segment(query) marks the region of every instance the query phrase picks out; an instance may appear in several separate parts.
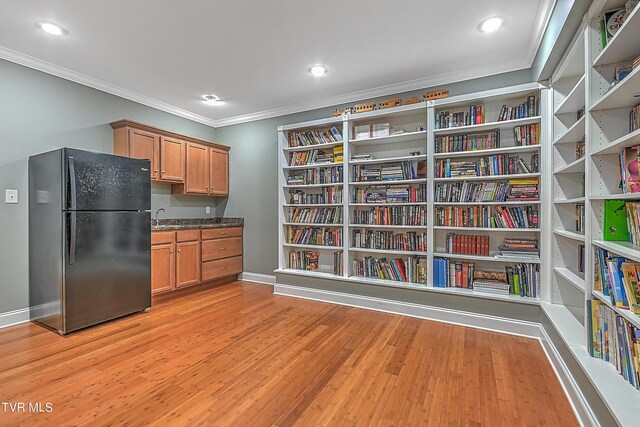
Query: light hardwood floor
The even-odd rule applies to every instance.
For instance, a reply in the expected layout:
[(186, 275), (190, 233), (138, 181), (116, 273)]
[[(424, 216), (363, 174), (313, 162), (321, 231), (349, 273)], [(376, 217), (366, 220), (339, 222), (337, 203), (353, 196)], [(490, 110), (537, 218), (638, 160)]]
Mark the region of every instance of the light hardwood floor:
[(11, 413), (0, 410), (0, 425), (132, 425), (335, 426), (339, 425), (434, 426), (570, 426), (578, 424), (538, 341), (423, 320), (272, 295), (272, 287), (237, 282), (157, 304), (147, 313), (135, 315), (62, 337), (33, 323), (0, 330), (0, 401), (53, 403), (52, 413)]

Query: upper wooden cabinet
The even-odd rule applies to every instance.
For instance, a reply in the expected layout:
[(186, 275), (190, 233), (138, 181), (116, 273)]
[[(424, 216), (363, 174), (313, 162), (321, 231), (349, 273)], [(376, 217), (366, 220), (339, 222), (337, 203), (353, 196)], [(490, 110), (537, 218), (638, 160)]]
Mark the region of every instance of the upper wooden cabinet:
[(172, 194), (197, 195), (227, 197), (229, 192), (228, 164), (229, 158), (229, 147), (164, 130), (128, 120), (121, 120), (110, 124), (114, 130), (114, 154), (134, 158), (147, 159), (151, 161), (150, 177), (154, 181), (172, 183)]
[(210, 181), (209, 186), (210, 190), (210, 194), (218, 196), (228, 196), (229, 190), (228, 167), (229, 160), (228, 151), (216, 149), (217, 148), (209, 148), (209, 173)]

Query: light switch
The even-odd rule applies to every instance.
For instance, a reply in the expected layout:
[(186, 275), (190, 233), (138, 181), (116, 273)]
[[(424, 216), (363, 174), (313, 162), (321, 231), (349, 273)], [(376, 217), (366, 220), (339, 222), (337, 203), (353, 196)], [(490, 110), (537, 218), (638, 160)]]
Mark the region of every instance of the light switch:
[(6, 193), (5, 202), (8, 204), (17, 204), (18, 202), (18, 190), (16, 190), (6, 189)]
[(211, 212), (211, 208), (208, 206), (205, 207), (205, 212), (206, 214), (210, 214)]

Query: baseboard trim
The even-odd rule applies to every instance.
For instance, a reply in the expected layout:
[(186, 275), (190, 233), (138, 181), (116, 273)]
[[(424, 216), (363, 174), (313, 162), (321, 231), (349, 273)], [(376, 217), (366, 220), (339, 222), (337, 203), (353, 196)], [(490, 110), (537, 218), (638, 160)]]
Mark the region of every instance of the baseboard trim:
[(270, 275), (258, 273), (247, 272), (243, 272), (238, 276), (238, 280), (246, 281), (256, 283), (262, 284), (275, 285), (276, 281), (275, 275)]
[(22, 309), (16, 310), (3, 313), (0, 313), (0, 329), (30, 321), (29, 308), (24, 308)]
[(540, 333), (539, 340), (544, 351), (555, 373), (580, 425), (584, 427), (596, 427), (600, 426), (598, 421), (570, 371), (564, 362), (558, 351), (542, 325), (540, 325)]
[(321, 290), (289, 285), (274, 284), (274, 294), (335, 304), (413, 317), (489, 331), (537, 339), (540, 343), (558, 379), (580, 425), (584, 427), (597, 427), (599, 424), (571, 373), (551, 340), (540, 323), (521, 321), (493, 316), (480, 315), (468, 312), (357, 295)]
[(481, 315), (473, 313), (436, 307), (377, 298), (301, 287), (289, 285), (274, 284), (274, 294), (294, 297), (366, 309), (436, 321), (490, 331), (538, 339), (539, 335), (540, 325), (532, 322), (521, 321), (493, 316)]

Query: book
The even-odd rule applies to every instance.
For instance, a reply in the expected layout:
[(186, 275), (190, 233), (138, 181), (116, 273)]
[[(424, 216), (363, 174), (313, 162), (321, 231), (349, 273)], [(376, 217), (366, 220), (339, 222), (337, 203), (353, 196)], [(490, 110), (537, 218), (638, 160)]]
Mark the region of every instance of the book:
[(623, 285), (628, 299), (629, 307), (634, 314), (640, 314), (640, 282), (638, 278), (640, 263), (626, 261), (621, 263), (621, 267), (623, 275)]
[(604, 14), (604, 25), (606, 42), (603, 45), (604, 48), (608, 42), (613, 38), (619, 29), (623, 24), (627, 16), (627, 10), (623, 7), (607, 11)]
[(353, 272), (355, 276), (364, 277), (371, 277), (402, 282), (406, 282), (420, 284), (426, 284), (427, 268), (426, 269), (427, 258), (423, 256), (409, 256), (405, 258), (397, 258), (393, 259), (381, 258), (377, 259), (371, 256), (367, 256), (361, 259), (353, 259)]
[(629, 241), (629, 231), (627, 219), (627, 213), (625, 201), (619, 200), (605, 200), (604, 205), (603, 239), (607, 241)]

